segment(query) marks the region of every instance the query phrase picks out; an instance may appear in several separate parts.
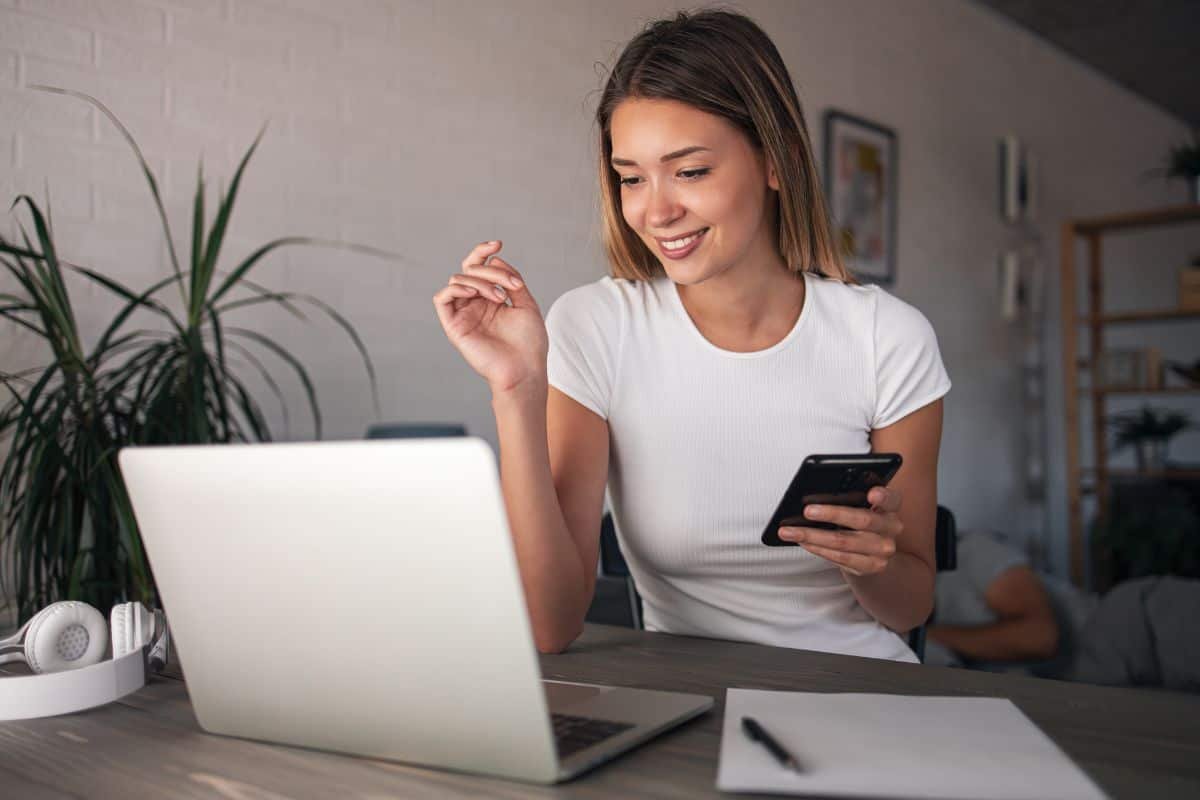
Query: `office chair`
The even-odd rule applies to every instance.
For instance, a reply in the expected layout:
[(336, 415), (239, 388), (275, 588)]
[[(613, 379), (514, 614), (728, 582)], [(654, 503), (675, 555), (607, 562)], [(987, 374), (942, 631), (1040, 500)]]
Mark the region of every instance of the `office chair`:
[(594, 597), (585, 618), (589, 622), (642, 629), (642, 603), (616, 539), (615, 527), (611, 513), (606, 511), (601, 521), (600, 552)]
[(430, 438), (452, 436), (463, 436), (468, 435), (465, 426), (455, 423), (377, 423), (369, 426), (366, 433), (366, 439), (411, 438)]
[[(943, 506), (938, 505), (935, 529), (935, 567), (937, 572), (956, 570), (957, 562), (957, 536), (956, 521), (951, 511)], [(908, 633), (908, 644), (920, 661), (924, 663), (927, 621)]]
[[(642, 606), (627, 565), (618, 545), (611, 513), (606, 513), (602, 519), (596, 592), (586, 617), (589, 622), (618, 625), (640, 629), (642, 625)], [(935, 529), (935, 559), (938, 572), (956, 569), (956, 524), (952, 511), (938, 505)], [(908, 643), (919, 659), (924, 660), (926, 622), (908, 634)]]

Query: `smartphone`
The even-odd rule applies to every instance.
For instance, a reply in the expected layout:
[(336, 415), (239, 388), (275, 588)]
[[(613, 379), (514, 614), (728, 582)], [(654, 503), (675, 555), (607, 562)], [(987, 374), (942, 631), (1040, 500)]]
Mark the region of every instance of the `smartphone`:
[(896, 453), (868, 453), (864, 454), (835, 454), (811, 455), (803, 461), (761, 536), (762, 543), (769, 546), (799, 546), (794, 542), (780, 540), (777, 530), (782, 526), (796, 526), (840, 530), (845, 528), (833, 523), (809, 520), (804, 517), (804, 508), (811, 503), (865, 508), (869, 506), (867, 496), (871, 487), (887, 485), (902, 465), (902, 457)]

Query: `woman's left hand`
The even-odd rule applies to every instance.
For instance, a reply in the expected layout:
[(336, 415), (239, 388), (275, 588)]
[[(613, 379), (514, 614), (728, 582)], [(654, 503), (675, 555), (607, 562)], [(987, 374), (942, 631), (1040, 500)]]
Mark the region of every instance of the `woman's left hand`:
[(873, 487), (868, 494), (869, 509), (827, 505), (809, 505), (804, 508), (807, 519), (840, 525), (848, 530), (830, 530), (806, 527), (780, 526), (779, 535), (782, 540), (795, 542), (808, 551), (837, 565), (845, 572), (857, 576), (873, 575), (883, 572), (888, 566), (896, 552), (896, 538), (904, 531), (900, 517), (901, 497), (899, 490), (882, 487)]

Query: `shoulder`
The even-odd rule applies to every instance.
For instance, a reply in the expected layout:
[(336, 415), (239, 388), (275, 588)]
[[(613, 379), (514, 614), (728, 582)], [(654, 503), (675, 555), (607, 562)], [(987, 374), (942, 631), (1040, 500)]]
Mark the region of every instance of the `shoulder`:
[(860, 325), (870, 324), (869, 331), (878, 345), (884, 347), (917, 343), (936, 343), (936, 335), (930, 322), (920, 310), (878, 286), (846, 284), (836, 280), (819, 278), (810, 282), (822, 305), (831, 313), (853, 325), (861, 331)]
[(632, 309), (644, 305), (644, 297), (654, 291), (652, 286), (645, 282), (605, 277), (597, 281), (568, 290), (554, 301), (547, 315), (547, 325), (564, 326), (583, 324), (605, 328), (619, 327)]
[(932, 326), (924, 314), (914, 306), (877, 287), (869, 287), (875, 296), (876, 335), (892, 335), (901, 339), (934, 337), (934, 331)]
[(588, 312), (597, 311), (601, 313), (607, 310), (618, 309), (629, 297), (638, 293), (640, 282), (612, 278), (607, 276), (599, 280), (566, 291), (552, 303), (551, 314), (557, 309), (574, 312)]
[(1029, 560), (1023, 552), (985, 532), (979, 531), (966, 531), (960, 533), (956, 544), (959, 567), (983, 588), (1001, 573), (1015, 566), (1029, 566)]
[(908, 328), (929, 326), (927, 319), (917, 308), (876, 285), (849, 284), (834, 279), (811, 275), (809, 285), (820, 300), (840, 311), (861, 311), (886, 322)]

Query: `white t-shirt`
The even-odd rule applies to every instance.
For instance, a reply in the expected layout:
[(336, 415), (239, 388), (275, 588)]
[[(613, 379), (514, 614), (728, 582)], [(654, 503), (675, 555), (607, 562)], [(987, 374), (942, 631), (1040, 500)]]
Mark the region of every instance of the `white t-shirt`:
[(550, 342), (548, 373), (550, 384), (608, 421), (610, 436), (608, 490), (619, 542), (642, 600), (646, 629), (915, 662), (904, 640), (882, 626), (860, 606), (837, 566), (800, 548), (763, 546), (760, 534), (802, 460), (812, 453), (868, 453), (870, 431), (890, 425), (947, 393), (950, 387), (932, 328), (921, 312), (874, 286), (851, 286), (806, 273), (806, 298), (794, 328), (774, 346), (757, 352), (730, 352), (710, 344), (690, 320), (673, 282), (664, 276), (650, 282), (608, 278), (568, 291), (554, 303), (546, 319)]

